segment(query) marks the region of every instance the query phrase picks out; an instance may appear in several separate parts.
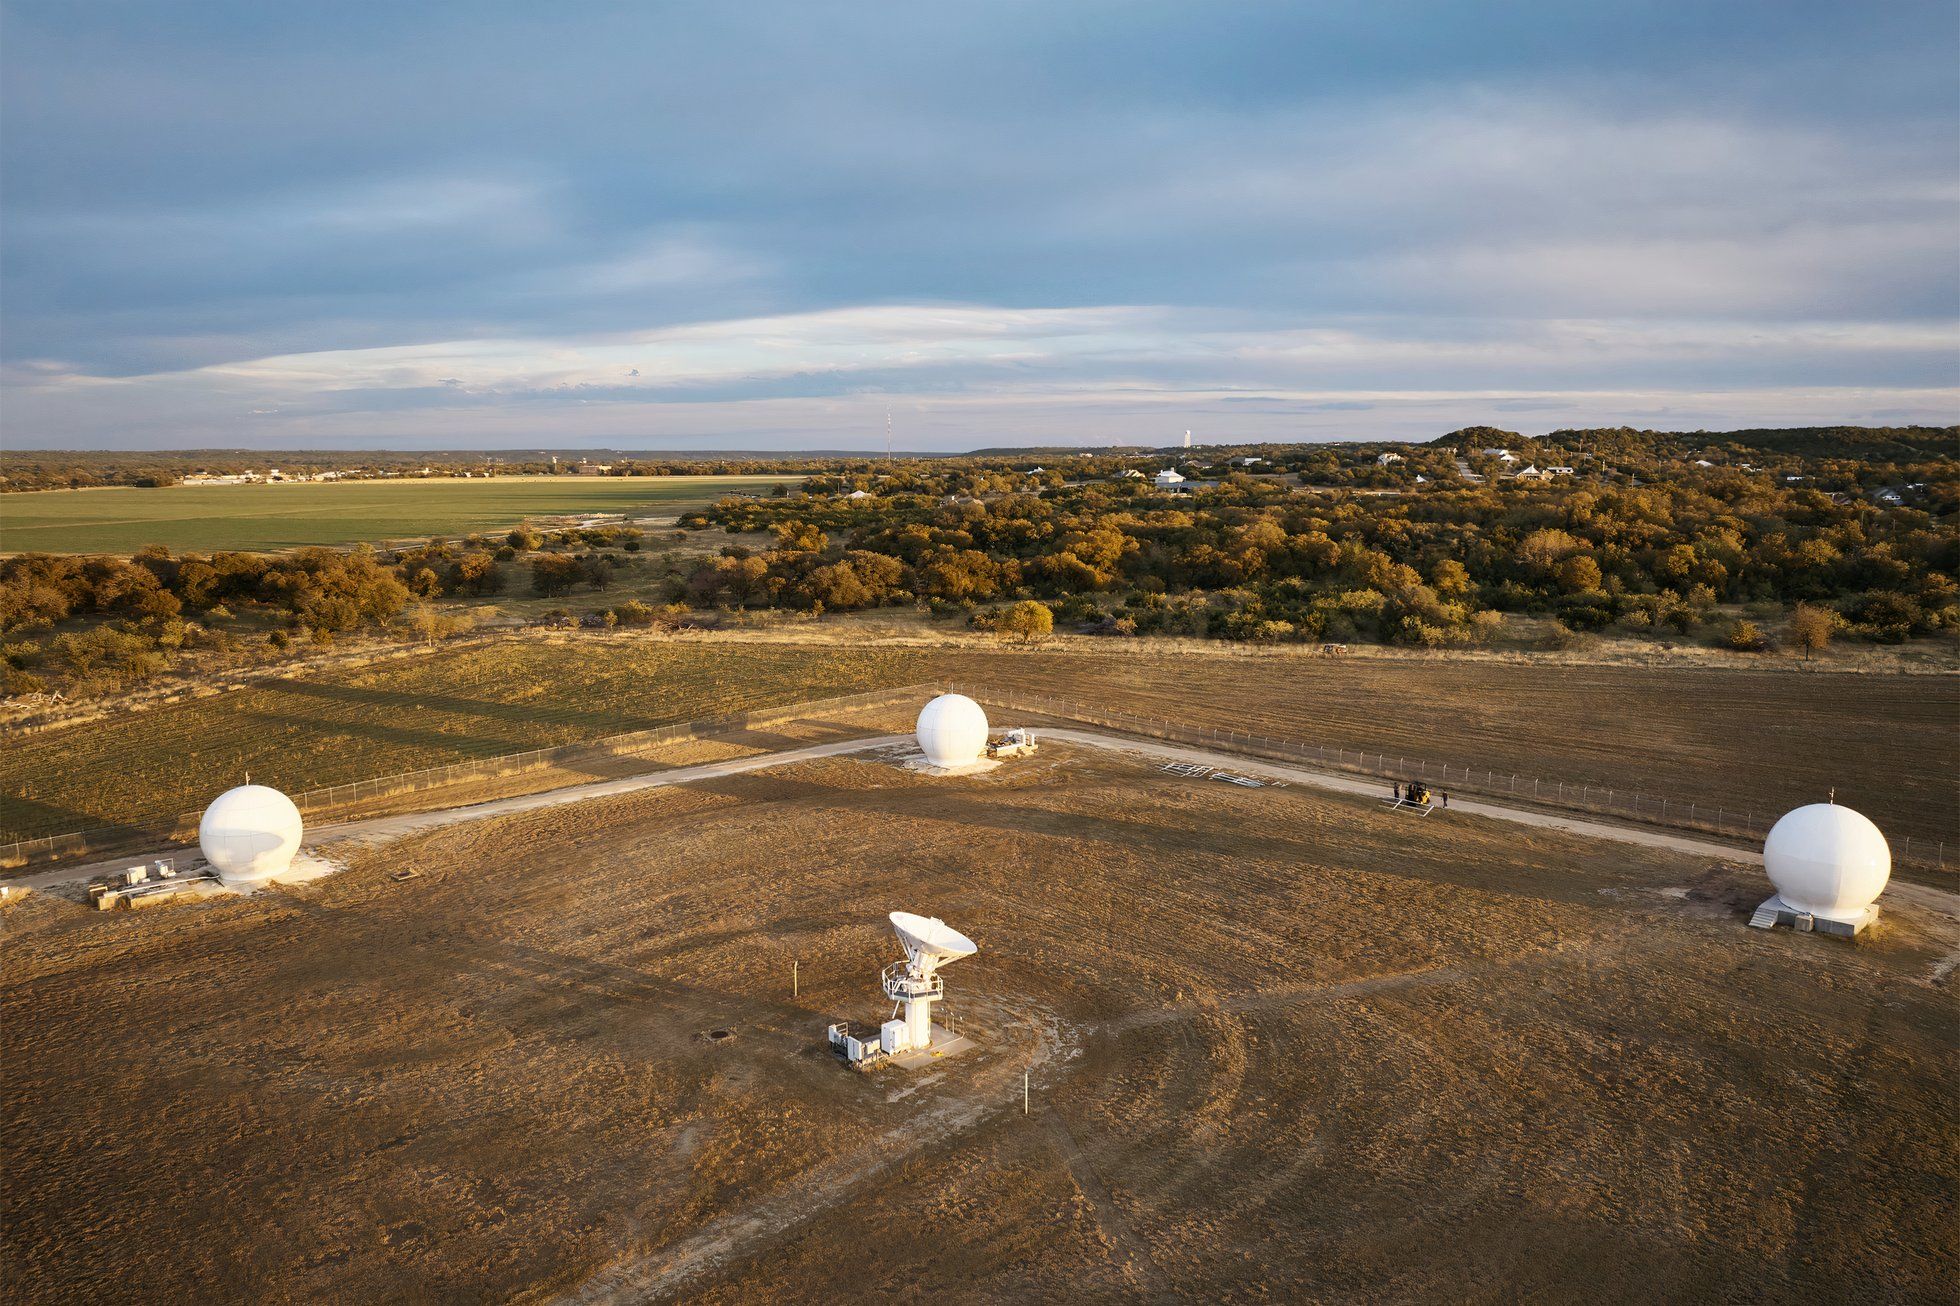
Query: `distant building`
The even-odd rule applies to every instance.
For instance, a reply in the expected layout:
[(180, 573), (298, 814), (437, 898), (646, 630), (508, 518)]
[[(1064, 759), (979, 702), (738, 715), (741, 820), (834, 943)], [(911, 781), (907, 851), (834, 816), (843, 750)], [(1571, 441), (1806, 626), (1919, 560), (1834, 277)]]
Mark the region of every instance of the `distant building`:
[(1385, 467), (1404, 461), (1403, 456), (1393, 452), (1383, 452), (1377, 456), (1376, 461), (1377, 465)]
[(1157, 473), (1154, 479), (1155, 485), (1159, 488), (1167, 488), (1184, 484), (1187, 478), (1173, 468), (1165, 468)]
[(1701, 459), (1695, 459), (1693, 465), (1699, 468), (1712, 468), (1717, 465), (1709, 460)]
[(1570, 466), (1550, 466), (1545, 469), (1546, 473), (1550, 475), (1571, 475), (1575, 474), (1575, 469)]
[(1143, 479), (1143, 473), (1135, 469), (1125, 469), (1118, 474), (1119, 478), (1130, 479)]
[(1494, 458), (1501, 462), (1508, 464), (1519, 461), (1518, 457), (1509, 450), (1502, 448), (1487, 448), (1480, 451), (1482, 456)]

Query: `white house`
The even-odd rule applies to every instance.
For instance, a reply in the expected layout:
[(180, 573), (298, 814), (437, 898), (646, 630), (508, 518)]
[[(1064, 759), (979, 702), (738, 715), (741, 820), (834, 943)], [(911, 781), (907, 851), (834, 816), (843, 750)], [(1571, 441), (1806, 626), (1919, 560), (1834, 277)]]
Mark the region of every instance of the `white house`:
[(1568, 466), (1551, 466), (1545, 469), (1546, 473), (1550, 475), (1571, 475), (1575, 474), (1575, 468)]
[(1187, 479), (1173, 468), (1165, 468), (1157, 473), (1154, 479), (1155, 486), (1159, 488), (1167, 488), (1183, 484)]
[(1429, 483), (1428, 478), (1418, 473), (1415, 478), (1415, 484), (1424, 484)]
[(1118, 474), (1120, 478), (1133, 479), (1143, 479), (1143, 473), (1133, 468), (1123, 470)]
[(1716, 464), (1710, 461), (1703, 459), (1694, 460), (1693, 465), (1699, 468), (1713, 468)]
[(1518, 457), (1509, 450), (1501, 448), (1487, 448), (1480, 451), (1482, 456), (1495, 458), (1499, 461), (1507, 464), (1519, 461)]
[(1238, 456), (1230, 459), (1231, 464), (1249, 467), (1264, 462), (1264, 458), (1260, 456)]
[(1402, 456), (1393, 452), (1382, 452), (1375, 460), (1378, 465), (1384, 467), (1404, 461)]
[(1515, 472), (1515, 479), (1537, 479), (1546, 474), (1542, 472), (1535, 466), (1529, 464)]

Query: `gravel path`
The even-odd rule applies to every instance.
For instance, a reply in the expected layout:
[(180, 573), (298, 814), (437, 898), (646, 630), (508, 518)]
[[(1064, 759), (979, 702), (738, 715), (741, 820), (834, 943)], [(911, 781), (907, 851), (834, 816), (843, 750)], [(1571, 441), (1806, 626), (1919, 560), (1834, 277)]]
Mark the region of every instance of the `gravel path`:
[[(879, 735), (581, 785), (430, 812), (386, 816), (310, 829), (304, 848), (315, 853), (330, 844), (351, 840), (371, 845), (446, 826), (583, 801), (779, 767), (820, 758), (858, 753), (910, 743), (910, 735)], [(1383, 782), (1160, 741), (1064, 728), (1040, 729), (1040, 738), (1167, 761), (1195, 762), (1255, 777), (1353, 795), (1386, 799)], [(1411, 819), (1441, 820), (1456, 814), (1473, 815), (1581, 836), (1749, 864), (1761, 864), (1761, 853), (1698, 838), (1556, 814), (1452, 795), (1448, 811)], [(37, 889), (85, 881), (145, 860), (144, 856), (130, 855), (88, 865), (65, 867), (10, 881), (13, 886)], [(1895, 881), (1887, 892), (1941, 912), (1960, 912), (1960, 894)], [(184, 855), (182, 848), (153, 853)]]

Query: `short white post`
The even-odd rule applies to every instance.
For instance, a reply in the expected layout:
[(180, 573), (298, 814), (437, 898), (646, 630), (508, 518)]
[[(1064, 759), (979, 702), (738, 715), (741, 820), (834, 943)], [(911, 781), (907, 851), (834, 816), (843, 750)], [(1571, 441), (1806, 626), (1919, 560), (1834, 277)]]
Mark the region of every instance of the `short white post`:
[(1029, 1115), (1030, 1101), (1030, 1072), (1024, 1069), (1024, 1116)]
[(793, 959), (792, 966), (793, 997), (800, 997), (800, 987), (799, 964), (797, 960)]

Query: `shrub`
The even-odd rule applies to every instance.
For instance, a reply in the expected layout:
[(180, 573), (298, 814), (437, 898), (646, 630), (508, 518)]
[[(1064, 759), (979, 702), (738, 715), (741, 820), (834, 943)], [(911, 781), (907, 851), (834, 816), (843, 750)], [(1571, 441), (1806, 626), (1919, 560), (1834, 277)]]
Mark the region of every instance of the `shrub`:
[(1555, 620), (1541, 642), (1541, 647), (1551, 651), (1578, 651), (1592, 646), (1596, 641), (1596, 637), (1586, 633), (1574, 630), (1561, 622)]
[(654, 619), (654, 610), (649, 606), (637, 600), (629, 600), (614, 607), (613, 611), (619, 623), (628, 626), (652, 626)]
[(1800, 603), (1792, 612), (1788, 627), (1790, 641), (1806, 661), (1826, 648), (1839, 623), (1836, 613), (1826, 608)]
[(1731, 650), (1741, 652), (1762, 652), (1768, 647), (1768, 642), (1756, 624), (1747, 620), (1739, 620), (1732, 625), (1724, 639), (1724, 645)]

